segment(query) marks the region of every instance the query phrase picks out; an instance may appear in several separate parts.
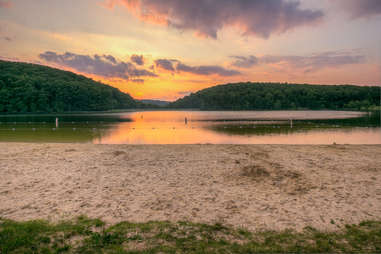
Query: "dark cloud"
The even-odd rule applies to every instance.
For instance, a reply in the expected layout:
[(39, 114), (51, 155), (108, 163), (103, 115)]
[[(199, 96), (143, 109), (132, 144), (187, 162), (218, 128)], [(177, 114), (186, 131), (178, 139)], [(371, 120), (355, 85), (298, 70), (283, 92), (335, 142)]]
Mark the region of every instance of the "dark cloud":
[(39, 57), (45, 61), (72, 68), (80, 72), (102, 76), (110, 78), (118, 78), (127, 79), (127, 80), (131, 77), (140, 77), (145, 76), (156, 77), (157, 75), (152, 72), (148, 71), (144, 69), (137, 69), (135, 65), (129, 62), (117, 61), (113, 56), (109, 55), (101, 55), (103, 56), (96, 55), (92, 56), (86, 55), (81, 55), (68, 52), (63, 54), (59, 54), (52, 52), (47, 51), (47, 52), (40, 54)]
[(381, 0), (337, 0), (342, 8), (346, 11), (349, 12), (353, 19), (354, 18), (370, 17), (372, 16), (381, 15)]
[(170, 71), (175, 71), (175, 69), (173, 65), (173, 61), (172, 60), (164, 59), (158, 59), (154, 61), (156, 62), (155, 63), (156, 67), (162, 68), (162, 69)]
[(199, 0), (195, 1), (189, 0), (109, 0), (106, 6), (113, 7), (116, 3), (121, 2), (133, 13), (137, 15), (143, 20), (156, 23), (165, 24), (183, 30), (194, 30), (199, 35), (208, 37), (217, 38), (218, 31), (227, 26), (233, 26), (238, 28), (244, 35), (253, 35), (266, 38), (275, 33), (282, 33), (299, 26), (313, 24), (320, 20), (324, 15), (322, 11), (309, 9), (302, 9), (299, 0), (295, 0), (291, 1), (287, 0)]
[(211, 75), (215, 74), (221, 76), (233, 76), (241, 74), (239, 71), (226, 69), (220, 66), (210, 65), (212, 66), (191, 66), (180, 63), (177, 66), (176, 70), (180, 72), (185, 72), (200, 75)]
[(259, 63), (257, 57), (251, 55), (247, 57), (245, 56), (231, 56), (231, 58), (237, 59), (231, 64), (234, 66), (241, 68), (249, 68)]
[(136, 54), (133, 55), (130, 57), (131, 61), (138, 65), (144, 65), (144, 59), (143, 55), (134, 55)]
[(337, 67), (350, 64), (357, 64), (365, 62), (365, 56), (360, 54), (356, 54), (349, 52), (323, 52), (325, 53), (316, 54), (309, 56), (281, 56), (269, 55), (259, 58), (259, 62), (262, 64), (277, 64), (284, 63), (298, 69), (302, 69), (306, 72), (311, 72), (330, 67)]
[(5, 0), (0, 0), (0, 8), (8, 8), (12, 7), (12, 2), (8, 0), (9, 1)]
[(239, 71), (226, 69), (223, 67), (215, 65), (192, 66), (188, 65), (185, 64), (177, 60), (173, 59), (157, 59), (159, 60), (155, 60), (156, 67), (158, 67), (168, 71), (175, 72), (180, 72), (191, 73), (193, 74), (206, 76), (209, 75), (230, 76), (239, 75), (240, 73)]
[(116, 58), (111, 55), (104, 55), (104, 58), (111, 62), (111, 63), (116, 64), (117, 64), (117, 60), (115, 59)]

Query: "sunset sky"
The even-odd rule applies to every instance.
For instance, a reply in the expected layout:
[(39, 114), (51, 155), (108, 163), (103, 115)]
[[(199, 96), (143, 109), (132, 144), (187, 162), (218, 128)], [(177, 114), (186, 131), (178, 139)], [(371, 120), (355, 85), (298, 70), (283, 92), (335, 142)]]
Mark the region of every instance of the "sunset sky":
[(37, 63), (76, 72), (119, 88), (137, 98), (172, 100), (204, 88), (218, 84), (243, 81), (264, 82), (264, 81), (298, 83), (378, 85), (381, 79), (381, 0), (153, 0), (0, 0), (0, 59)]

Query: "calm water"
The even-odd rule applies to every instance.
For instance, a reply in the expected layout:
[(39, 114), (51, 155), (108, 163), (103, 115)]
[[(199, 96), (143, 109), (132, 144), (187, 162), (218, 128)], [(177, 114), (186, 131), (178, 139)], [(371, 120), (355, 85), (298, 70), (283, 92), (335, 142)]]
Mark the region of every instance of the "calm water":
[[(355, 112), (331, 111), (145, 111), (139, 112), (92, 114), (52, 115), (34, 115), (0, 116), (0, 142), (73, 142), (107, 144), (196, 144), (201, 143), (224, 144), (331, 144), (335, 142), (339, 144), (381, 144), (381, 133), (379, 113), (370, 114)], [(59, 120), (58, 127), (55, 122), (57, 116)]]

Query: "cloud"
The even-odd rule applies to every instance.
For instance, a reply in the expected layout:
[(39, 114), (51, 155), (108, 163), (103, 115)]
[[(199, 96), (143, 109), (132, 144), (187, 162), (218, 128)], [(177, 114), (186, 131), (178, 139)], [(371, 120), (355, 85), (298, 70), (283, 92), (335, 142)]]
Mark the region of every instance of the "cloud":
[(0, 0), (0, 8), (8, 8), (12, 7), (12, 2), (8, 0), (9, 1), (4, 0)]
[[(69, 52), (61, 54), (55, 52), (47, 51), (39, 55), (39, 58), (47, 62), (56, 64), (60, 66), (72, 68), (79, 72), (84, 73), (97, 75), (108, 78), (120, 78), (138, 83), (142, 83), (145, 81), (140, 77), (158, 77), (158, 75), (154, 73), (155, 68), (176, 73), (190, 73), (202, 76), (217, 75), (227, 77), (241, 74), (239, 71), (222, 67), (217, 65), (209, 65), (193, 66), (187, 65), (176, 59), (158, 59), (154, 60), (155, 67), (147, 69), (137, 68), (134, 63), (130, 62), (119, 61), (111, 55), (82, 55)], [(130, 59), (139, 62), (142, 57), (134, 55)]]
[(180, 63), (178, 63), (176, 70), (180, 72), (185, 72), (194, 74), (199, 75), (211, 75), (215, 74), (221, 76), (233, 76), (241, 74), (239, 71), (226, 69), (220, 66), (213, 65), (203, 66), (191, 66)]
[(173, 60), (163, 59), (158, 59), (154, 61), (156, 62), (155, 63), (156, 67), (157, 67), (161, 68), (165, 70), (174, 72), (175, 70), (174, 66), (173, 65)]
[(371, 17), (372, 16), (381, 15), (381, 1), (379, 0), (337, 0), (340, 5), (341, 8), (350, 13), (351, 17), (356, 19), (357, 18)]
[(120, 78), (128, 80), (131, 77), (140, 77), (145, 76), (150, 77), (154, 77), (158, 76), (154, 73), (143, 69), (137, 69), (135, 65), (129, 62), (117, 61), (114, 56), (108, 55), (101, 55), (103, 56), (96, 55), (92, 56), (86, 55), (81, 55), (68, 52), (62, 54), (58, 54), (54, 52), (47, 51), (47, 52), (40, 54), (39, 57), (45, 61), (72, 68), (80, 72), (97, 75), (109, 78)]
[(227, 69), (223, 67), (215, 65), (209, 65), (193, 66), (187, 65), (178, 60), (172, 59), (158, 59), (154, 61), (157, 68), (158, 67), (165, 70), (173, 72), (177, 72), (190, 73), (203, 76), (213, 75), (226, 76), (233, 76), (241, 74), (239, 71)]
[(183, 30), (190, 30), (195, 31), (198, 35), (206, 37), (217, 38), (218, 31), (225, 27), (232, 26), (237, 28), (245, 35), (252, 35), (264, 38), (267, 38), (273, 34), (279, 34), (300, 26), (307, 25), (311, 25), (321, 20), (324, 15), (321, 10), (303, 9), (300, 6), (300, 0), (295, 0), (291, 1), (287, 0), (199, 0), (195, 1), (187, 0), (107, 0), (103, 5), (112, 8), (118, 4), (123, 4), (132, 13), (144, 21), (173, 27)]
[(103, 57), (109, 61), (114, 64), (117, 64), (117, 60), (111, 55), (104, 55)]
[(231, 56), (231, 58), (237, 59), (230, 64), (240, 68), (250, 68), (254, 66), (263, 65), (271, 65), (275, 64), (279, 66), (288, 66), (292, 68), (297, 69), (304, 70), (304, 72), (313, 72), (325, 68), (333, 67), (333, 68), (345, 65), (352, 64), (359, 64), (365, 62), (366, 58), (364, 55), (354, 52), (333, 51), (329, 52), (326, 52), (314, 54), (308, 56), (286, 55), (266, 55), (261, 57), (251, 56)]
[(140, 66), (144, 65), (144, 59), (143, 55), (137, 55), (135, 54), (130, 57), (131, 61), (138, 65), (140, 65)]
[(293, 55), (283, 56), (269, 55), (258, 58), (261, 64), (285, 64), (297, 69), (301, 69), (307, 72), (313, 72), (325, 68), (333, 67), (337, 67), (350, 64), (357, 64), (365, 62), (365, 56), (358, 54), (354, 54), (350, 52), (325, 52), (321, 53), (308, 56), (291, 56)]
[(236, 59), (232, 64), (233, 66), (241, 68), (249, 68), (253, 66), (258, 64), (258, 60), (256, 56), (251, 55), (249, 56), (232, 56), (230, 57)]

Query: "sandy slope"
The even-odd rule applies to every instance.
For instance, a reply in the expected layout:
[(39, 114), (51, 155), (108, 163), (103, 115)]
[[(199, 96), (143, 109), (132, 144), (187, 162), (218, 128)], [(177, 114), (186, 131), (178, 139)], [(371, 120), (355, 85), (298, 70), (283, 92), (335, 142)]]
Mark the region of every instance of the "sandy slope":
[(231, 225), (245, 227), (251, 230), (293, 228), (299, 230), (308, 225), (322, 229), (335, 229), (346, 223), (354, 223), (369, 219), (381, 219), (381, 146), (333, 146), (227, 145), (102, 145), (80, 144), (36, 144), (0, 143), (0, 217), (22, 220), (40, 218), (55, 220), (84, 214), (93, 217), (100, 217), (111, 223), (123, 220), (136, 221), (163, 220), (188, 220), (198, 222), (220, 222)]

